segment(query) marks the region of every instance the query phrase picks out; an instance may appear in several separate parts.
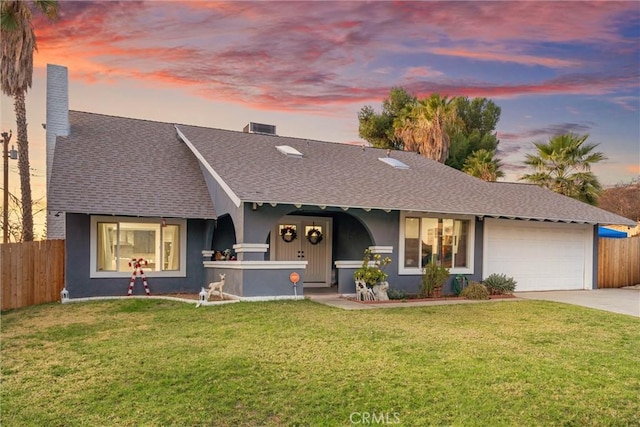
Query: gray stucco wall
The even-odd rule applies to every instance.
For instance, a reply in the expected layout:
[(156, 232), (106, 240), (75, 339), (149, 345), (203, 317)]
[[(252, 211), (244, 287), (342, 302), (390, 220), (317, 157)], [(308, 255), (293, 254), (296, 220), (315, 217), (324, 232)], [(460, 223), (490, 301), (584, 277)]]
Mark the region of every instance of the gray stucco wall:
[(271, 229), (278, 220), (283, 216), (291, 214), (295, 214), (298, 210), (293, 206), (289, 205), (277, 205), (274, 207), (268, 204), (258, 207), (254, 211), (251, 203), (244, 203), (244, 217), (245, 221), (244, 228), (244, 243), (268, 243), (268, 237)]
[[(70, 298), (74, 298), (94, 296), (127, 296), (130, 278), (90, 278), (90, 215), (66, 213), (66, 220), (66, 287), (70, 294)], [(154, 277), (147, 275), (147, 279), (151, 294), (186, 292), (198, 292), (204, 284), (205, 278), (201, 252), (203, 248), (208, 220), (187, 220), (187, 226), (186, 277)], [(134, 295), (145, 295), (144, 287), (139, 277), (134, 286)]]
[(230, 217), (235, 228), (235, 240), (238, 242), (242, 242), (243, 230), (242, 226), (244, 222), (243, 213), (244, 215), (244, 208), (242, 204), (238, 208), (229, 197), (227, 193), (222, 189), (218, 183), (201, 165), (201, 169), (208, 189), (213, 202), (214, 207), (217, 217), (221, 217), (228, 214)]
[(242, 296), (242, 270), (214, 268), (205, 268), (205, 284), (203, 287), (207, 288), (209, 283), (220, 281), (220, 274), (225, 274), (225, 284), (222, 292), (234, 295)]
[(475, 225), (475, 235), (474, 258), (474, 274), (466, 275), (470, 280), (476, 281), (480, 282), (483, 277), (483, 251), (484, 233), (484, 229), (483, 222), (477, 219), (476, 218)]
[[(216, 267), (216, 268), (206, 268), (207, 282), (218, 281), (221, 274), (225, 274), (225, 284), (223, 292), (244, 297), (277, 296), (294, 296), (294, 290), (293, 284), (289, 281), (289, 276), (292, 270), (288, 269), (264, 270), (258, 270), (248, 269), (244, 270)], [(303, 295), (304, 281), (304, 270), (296, 270), (300, 275), (300, 279), (296, 291), (298, 296)]]
[(361, 260), (365, 249), (374, 244), (366, 228), (359, 219), (345, 212), (335, 212), (334, 223), (333, 256), (334, 260)]

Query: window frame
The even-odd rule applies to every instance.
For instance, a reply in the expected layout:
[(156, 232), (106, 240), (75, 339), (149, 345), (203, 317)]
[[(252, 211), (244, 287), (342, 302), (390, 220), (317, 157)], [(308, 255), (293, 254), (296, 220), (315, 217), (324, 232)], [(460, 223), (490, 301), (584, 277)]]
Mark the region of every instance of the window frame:
[[(90, 229), (90, 278), (130, 278), (134, 270), (121, 272), (111, 271), (99, 271), (97, 268), (97, 255), (98, 250), (97, 233), (98, 223), (135, 223), (161, 225), (164, 218), (140, 217), (108, 216), (98, 216), (92, 215)], [(146, 277), (186, 277), (187, 235), (187, 221), (183, 219), (173, 219), (165, 218), (164, 220), (167, 225), (176, 225), (179, 227), (180, 251), (179, 270), (152, 271), (143, 269)], [(161, 234), (158, 244), (162, 246), (162, 236)]]
[(453, 267), (449, 269), (450, 274), (474, 274), (475, 248), (475, 233), (476, 223), (475, 216), (463, 215), (438, 215), (416, 212), (406, 212), (402, 211), (400, 217), (399, 232), (398, 275), (422, 275), (422, 269), (417, 267), (405, 267), (405, 226), (406, 218), (419, 218), (421, 222), (423, 218), (427, 218), (445, 220), (445, 219), (458, 220), (469, 220), (469, 227), (467, 239), (467, 245), (468, 251), (467, 255), (468, 263), (467, 267)]

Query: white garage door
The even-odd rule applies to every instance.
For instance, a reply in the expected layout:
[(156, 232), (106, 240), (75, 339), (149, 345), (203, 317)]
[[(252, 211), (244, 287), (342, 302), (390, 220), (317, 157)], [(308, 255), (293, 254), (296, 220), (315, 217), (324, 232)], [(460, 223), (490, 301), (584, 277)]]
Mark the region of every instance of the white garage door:
[(562, 290), (577, 289), (591, 289), (593, 281), (592, 275), (593, 265), (593, 225), (588, 225), (502, 220), (486, 218), (484, 228), (483, 261), (483, 278), (493, 273), (503, 273), (514, 278), (517, 282), (516, 291)]

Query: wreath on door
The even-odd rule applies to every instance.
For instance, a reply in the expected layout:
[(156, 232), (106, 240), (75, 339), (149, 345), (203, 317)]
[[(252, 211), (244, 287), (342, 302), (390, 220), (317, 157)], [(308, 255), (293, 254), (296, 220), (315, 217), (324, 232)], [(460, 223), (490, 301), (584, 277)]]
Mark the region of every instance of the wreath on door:
[(280, 233), (282, 240), (288, 243), (292, 242), (293, 241), (297, 238), (297, 233), (295, 227), (290, 226), (286, 226), (281, 229)]
[(307, 240), (313, 245), (315, 245), (321, 242), (323, 238), (323, 236), (322, 232), (318, 229), (312, 228), (307, 234)]

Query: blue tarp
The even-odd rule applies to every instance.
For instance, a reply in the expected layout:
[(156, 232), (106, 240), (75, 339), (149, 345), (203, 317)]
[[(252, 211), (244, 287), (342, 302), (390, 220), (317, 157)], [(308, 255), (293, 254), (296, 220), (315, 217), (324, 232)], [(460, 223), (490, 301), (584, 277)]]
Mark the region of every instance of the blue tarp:
[(613, 238), (625, 238), (627, 237), (627, 233), (611, 229), (605, 227), (599, 226), (598, 229), (598, 237)]

